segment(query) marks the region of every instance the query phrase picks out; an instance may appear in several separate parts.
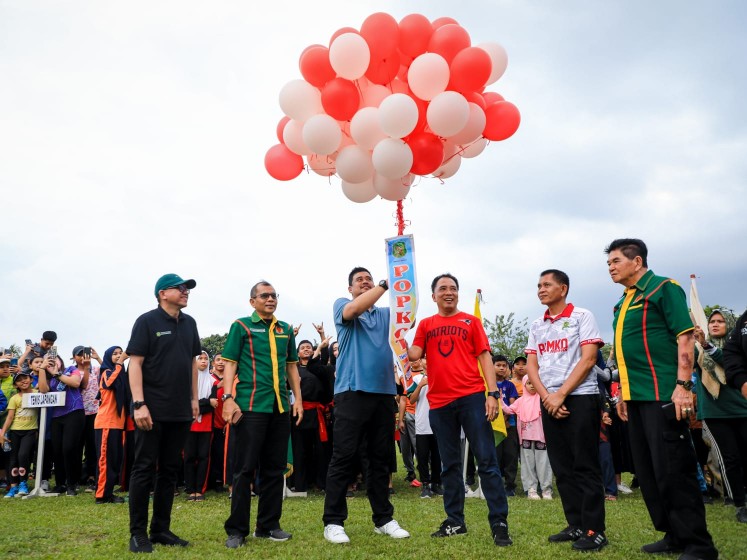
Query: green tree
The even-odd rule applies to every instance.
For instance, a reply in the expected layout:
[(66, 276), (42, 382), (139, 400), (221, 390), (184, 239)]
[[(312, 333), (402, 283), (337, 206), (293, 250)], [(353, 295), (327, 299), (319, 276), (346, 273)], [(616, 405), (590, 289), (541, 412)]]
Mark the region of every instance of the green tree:
[(207, 337), (201, 339), (201, 343), (204, 350), (205, 349), (212, 358), (218, 353), (222, 353), (225, 343), (227, 339), (228, 333), (220, 335), (221, 334), (214, 334)]
[(491, 346), (491, 352), (494, 354), (503, 354), (512, 360), (517, 356), (523, 354), (528, 340), (528, 331), (527, 318), (520, 320), (516, 320), (513, 311), (507, 315), (496, 315), (495, 320), (491, 321), (487, 319), (482, 320)]
[(721, 310), (726, 311), (732, 314), (733, 316), (738, 317), (732, 309), (721, 305), (715, 304), (711, 305), (704, 306), (704, 312), (707, 318), (713, 311), (717, 309)]

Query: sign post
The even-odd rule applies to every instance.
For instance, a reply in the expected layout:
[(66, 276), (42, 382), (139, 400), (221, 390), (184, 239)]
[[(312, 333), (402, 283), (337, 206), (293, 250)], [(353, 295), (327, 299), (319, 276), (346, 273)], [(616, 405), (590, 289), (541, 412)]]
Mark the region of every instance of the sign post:
[(41, 487), (41, 474), (43, 469), (44, 459), (44, 447), (46, 432), (47, 408), (59, 406), (64, 406), (66, 399), (66, 391), (56, 391), (44, 393), (27, 393), (22, 396), (22, 403), (24, 408), (40, 408), (38, 448), (36, 463), (36, 471), (35, 487), (28, 495), (23, 497), (25, 499), (36, 497), (57, 497), (59, 494), (44, 491)]

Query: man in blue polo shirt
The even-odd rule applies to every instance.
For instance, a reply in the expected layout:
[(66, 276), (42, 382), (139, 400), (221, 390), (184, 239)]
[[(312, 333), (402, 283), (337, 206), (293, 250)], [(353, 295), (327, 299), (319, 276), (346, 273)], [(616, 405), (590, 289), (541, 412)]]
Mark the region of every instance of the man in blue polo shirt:
[(357, 266), (350, 272), (348, 290), (353, 299), (341, 298), (334, 303), (333, 310), (339, 346), (335, 386), (335, 416), (332, 458), (328, 469), (323, 520), (325, 526), (324, 535), (329, 542), (340, 544), (350, 542), (343, 525), (347, 515), (346, 492), (357, 450), (362, 438), (368, 445), (369, 469), (367, 476), (367, 486), (375, 532), (395, 538), (405, 538), (410, 536), (393, 518), (394, 509), (389, 499), (389, 461), (392, 454), (396, 391), (393, 355), (388, 343), (389, 331), (389, 309), (375, 307), (375, 303), (384, 295), (389, 287), (384, 279), (376, 286), (369, 271)]

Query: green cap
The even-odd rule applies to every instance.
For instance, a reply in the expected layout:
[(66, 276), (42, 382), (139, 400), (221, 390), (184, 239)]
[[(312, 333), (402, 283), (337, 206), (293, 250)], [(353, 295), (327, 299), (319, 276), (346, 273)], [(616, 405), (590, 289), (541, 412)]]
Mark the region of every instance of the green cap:
[(192, 289), (196, 287), (196, 281), (192, 279), (186, 280), (182, 279), (178, 274), (170, 273), (160, 277), (156, 283), (155, 288), (155, 296), (158, 298), (159, 291), (185, 284), (187, 288)]

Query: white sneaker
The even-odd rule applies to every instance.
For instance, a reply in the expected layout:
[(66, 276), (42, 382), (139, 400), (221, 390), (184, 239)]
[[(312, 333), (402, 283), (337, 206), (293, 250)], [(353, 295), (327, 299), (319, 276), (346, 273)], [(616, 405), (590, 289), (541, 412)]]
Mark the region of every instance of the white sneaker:
[(50, 490), (49, 480), (42, 480), (40, 484), (40, 486), (41, 490), (45, 492), (49, 492)]
[(400, 527), (400, 526), (396, 520), (392, 520), (384, 525), (380, 527), (375, 527), (374, 530), (376, 533), (389, 536), (396, 539), (409, 538), (410, 536), (409, 532)]
[(628, 485), (623, 482), (622, 482), (617, 485), (617, 487), (619, 492), (623, 494), (631, 494), (634, 492), (633, 491)]
[(332, 543), (339, 544), (346, 544), (351, 542), (345, 531), (343, 526), (334, 524), (330, 524), (325, 526), (324, 531), (324, 538), (328, 541)]
[(551, 500), (553, 499), (552, 490), (548, 489), (547, 489), (542, 492), (542, 499), (547, 500)]
[(532, 488), (528, 490), (527, 495), (528, 499), (533, 500), (540, 500), (541, 498), (538, 493), (537, 490)]

